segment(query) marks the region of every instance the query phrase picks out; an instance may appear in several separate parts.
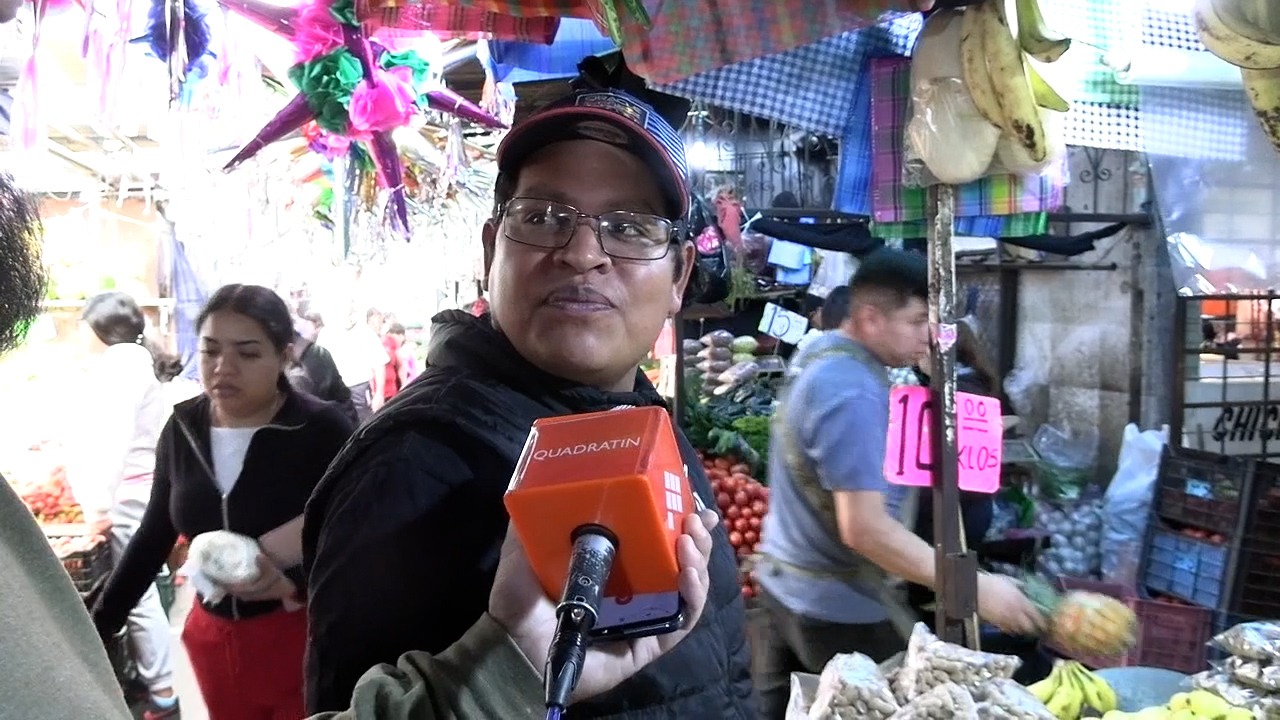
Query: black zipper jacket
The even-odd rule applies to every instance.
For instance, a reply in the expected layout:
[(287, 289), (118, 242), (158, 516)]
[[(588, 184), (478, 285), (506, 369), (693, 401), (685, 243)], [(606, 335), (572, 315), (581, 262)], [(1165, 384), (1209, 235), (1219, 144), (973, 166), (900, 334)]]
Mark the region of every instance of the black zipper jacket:
[[(248, 448), (241, 474), (231, 492), (223, 497), (214, 479), (210, 448), (211, 402), (205, 394), (177, 405), (158, 439), (152, 495), (142, 521), (94, 605), (93, 614), (98, 631), (106, 638), (117, 632), (167, 559), (180, 533), (191, 539), (208, 531), (227, 530), (255, 538), (298, 516), (329, 464), (352, 432), (352, 424), (337, 406), (291, 390), (285, 390), (286, 398), (273, 420), (255, 434)], [(279, 601), (251, 602), (228, 597), (207, 608), (213, 614), (235, 620), (267, 614), (282, 607)], [(299, 567), (285, 570), (303, 595), (306, 585)]]
[[(364, 424), (335, 461), (307, 507), (303, 536), (304, 559), (311, 591), (306, 676), (308, 713), (346, 709), (359, 676), (378, 663), (395, 663), (402, 652), (441, 652), (457, 641), (485, 611), (509, 520), (502, 499), (534, 418), (610, 409), (620, 405), (651, 406), (664, 402), (641, 373), (634, 393), (603, 392), (550, 376), (525, 361), (488, 320), (450, 310), (435, 317), (426, 371)], [(743, 720), (756, 717), (746, 641), (745, 618), (735, 557), (723, 529), (716, 529), (710, 568), (710, 599), (697, 627), (673, 650), (612, 691), (572, 707), (568, 716), (578, 719), (625, 718), (629, 720), (704, 718)], [(710, 487), (692, 447), (679, 435), (692, 486), (708, 507), (715, 507)]]

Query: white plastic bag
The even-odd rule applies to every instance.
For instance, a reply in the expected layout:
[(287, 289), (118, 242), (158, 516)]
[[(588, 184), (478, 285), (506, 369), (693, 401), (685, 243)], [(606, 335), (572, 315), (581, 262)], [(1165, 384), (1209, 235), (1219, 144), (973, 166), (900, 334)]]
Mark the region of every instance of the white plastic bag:
[(809, 712), (817, 692), (820, 676), (816, 674), (792, 672), (791, 677), (791, 692), (784, 720), (808, 720)]
[(256, 559), (262, 554), (258, 542), (252, 538), (228, 531), (213, 531), (198, 535), (192, 539), (187, 560), (179, 570), (179, 574), (189, 579), (206, 603), (217, 604), (226, 594), (225, 586), (255, 582), (261, 573)]
[(1137, 585), (1138, 563), (1147, 526), (1149, 513), (1155, 490), (1163, 449), (1168, 441), (1168, 426), (1158, 430), (1140, 431), (1137, 425), (1132, 423), (1126, 426), (1118, 460), (1118, 465), (1104, 496), (1101, 575), (1105, 581), (1131, 587)]

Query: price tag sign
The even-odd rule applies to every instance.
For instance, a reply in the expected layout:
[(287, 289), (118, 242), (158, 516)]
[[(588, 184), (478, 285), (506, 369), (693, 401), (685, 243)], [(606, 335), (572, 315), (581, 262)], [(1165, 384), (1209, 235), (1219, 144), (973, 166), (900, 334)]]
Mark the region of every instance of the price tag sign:
[(792, 345), (798, 344), (808, 329), (809, 322), (805, 316), (785, 309), (773, 303), (766, 303), (759, 326), (759, 331)]
[(1187, 479), (1185, 483), (1185, 492), (1188, 496), (1203, 499), (1213, 499), (1213, 490), (1211, 484), (1207, 481), (1196, 479)]
[[(933, 483), (932, 445), (930, 438), (932, 400), (930, 388), (901, 386), (893, 389), (890, 398), (890, 423), (884, 472), (889, 483), (917, 487), (931, 487)], [(992, 494), (999, 489), (1003, 447), (1004, 428), (999, 401), (993, 398), (965, 393), (956, 393), (959, 485), (962, 490)]]

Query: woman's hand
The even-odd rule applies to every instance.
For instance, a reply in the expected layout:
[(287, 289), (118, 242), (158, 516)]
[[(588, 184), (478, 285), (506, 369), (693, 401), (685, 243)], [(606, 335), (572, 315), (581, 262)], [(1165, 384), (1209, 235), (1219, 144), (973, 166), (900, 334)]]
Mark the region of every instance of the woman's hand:
[[(680, 593), (685, 602), (686, 621), (682, 629), (672, 633), (633, 640), (594, 644), (589, 651), (572, 701), (576, 702), (610, 690), (674, 647), (697, 625), (708, 598), (710, 585), (708, 565), (712, 547), (711, 531), (719, 521), (712, 511), (686, 516), (676, 548), (680, 569), (679, 584)], [(555, 602), (546, 596), (529, 564), (515, 532), (509, 528), (490, 597), (489, 612), (507, 631), (534, 667), (541, 673), (556, 625)]]
[(256, 559), (259, 572), (258, 576), (253, 582), (226, 585), (225, 589), (229, 594), (239, 599), (249, 601), (261, 601), (293, 599), (296, 594), (296, 587), (271, 560), (263, 554), (259, 554)]

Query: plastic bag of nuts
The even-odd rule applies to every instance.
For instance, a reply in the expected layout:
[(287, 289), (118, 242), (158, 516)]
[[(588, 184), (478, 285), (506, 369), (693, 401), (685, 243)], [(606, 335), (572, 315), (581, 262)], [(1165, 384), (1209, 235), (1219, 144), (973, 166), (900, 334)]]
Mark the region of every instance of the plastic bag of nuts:
[(979, 716), (977, 704), (968, 690), (954, 683), (943, 683), (920, 695), (892, 716), (890, 720), (980, 720), (985, 720), (985, 716)]
[(973, 694), (978, 701), (978, 715), (985, 720), (1056, 720), (1055, 716), (1025, 687), (1011, 679), (998, 678), (985, 683)]
[(941, 641), (922, 623), (918, 623), (914, 629), (908, 645), (907, 655), (896, 679), (895, 694), (901, 705), (943, 684), (953, 683), (972, 690), (977, 690), (990, 680), (1011, 678), (1022, 662), (1017, 657), (980, 652)]
[(886, 720), (897, 712), (899, 708), (889, 684), (871, 658), (858, 653), (836, 655), (824, 668), (819, 679), (817, 691), (807, 717), (811, 720)]

